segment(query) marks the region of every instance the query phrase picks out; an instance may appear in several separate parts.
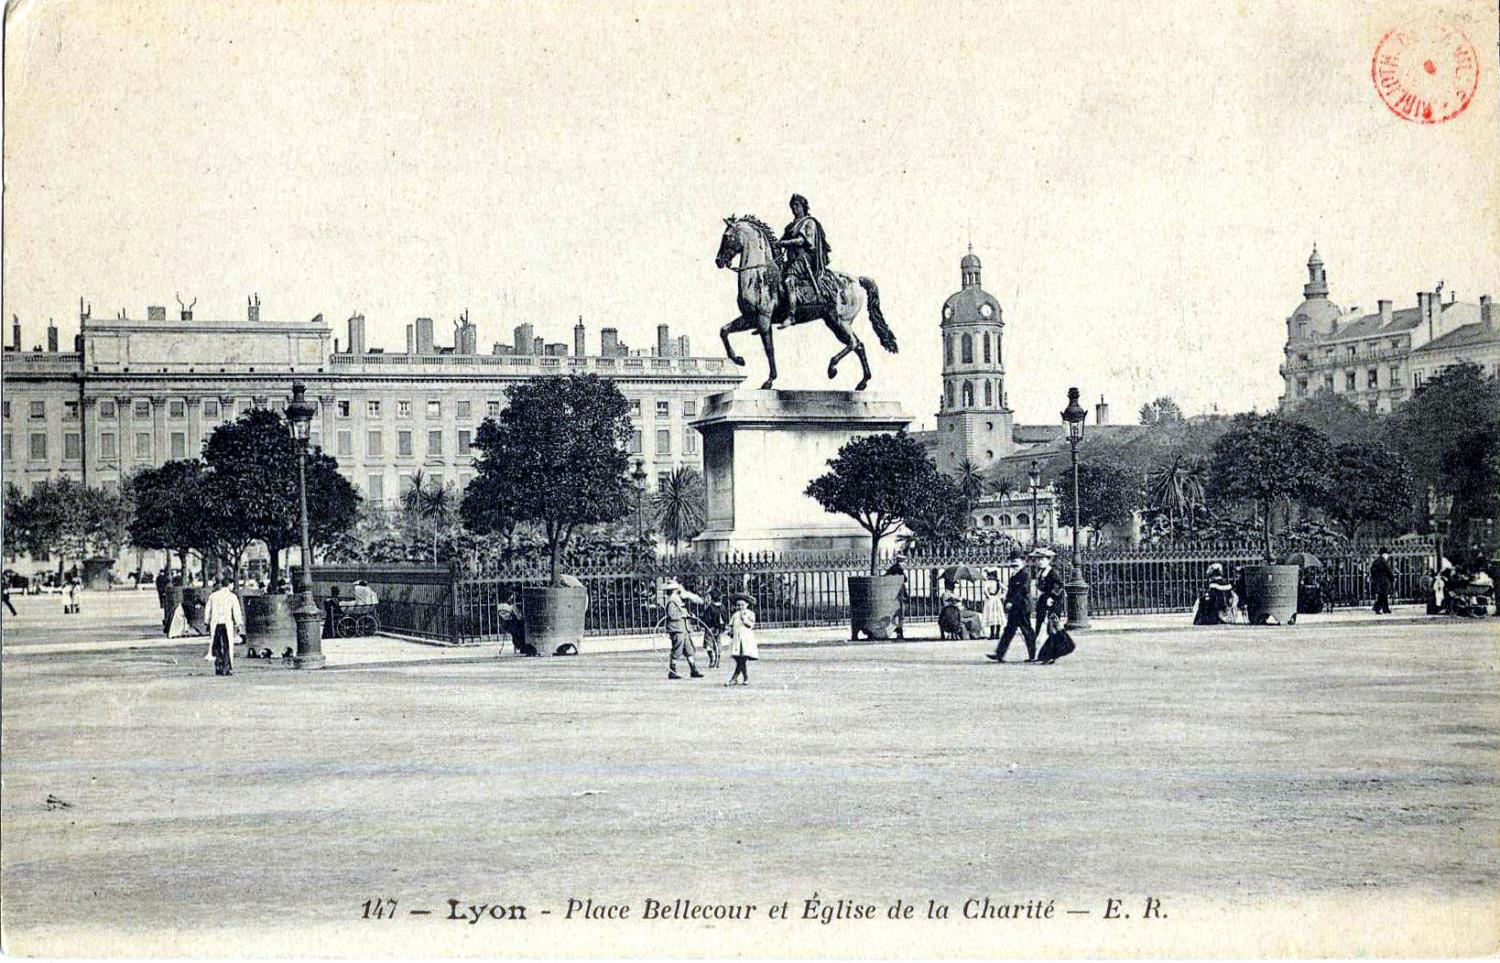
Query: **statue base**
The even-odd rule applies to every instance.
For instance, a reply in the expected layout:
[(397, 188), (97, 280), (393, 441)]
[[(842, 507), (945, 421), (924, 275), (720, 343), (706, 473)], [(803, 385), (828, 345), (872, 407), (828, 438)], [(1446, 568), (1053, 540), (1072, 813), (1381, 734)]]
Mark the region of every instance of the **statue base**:
[(694, 541), (695, 552), (707, 556), (746, 552), (844, 551), (868, 554), (869, 534), (849, 517), (829, 513), (804, 493), (808, 483), (825, 472), (841, 446), (858, 437), (903, 429), (912, 421), (893, 398), (868, 392), (757, 390), (720, 393), (709, 397), (702, 416), (692, 424), (702, 434), (706, 491), (706, 528)]

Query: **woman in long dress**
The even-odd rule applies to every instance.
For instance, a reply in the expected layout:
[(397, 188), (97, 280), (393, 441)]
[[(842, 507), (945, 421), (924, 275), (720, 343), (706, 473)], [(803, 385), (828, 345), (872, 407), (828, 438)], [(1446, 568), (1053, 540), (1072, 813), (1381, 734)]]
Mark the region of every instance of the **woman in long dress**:
[(750, 607), (752, 600), (747, 594), (737, 594), (732, 598), (735, 609), (728, 619), (728, 632), (730, 640), (730, 654), (734, 661), (734, 671), (725, 686), (748, 685), (748, 662), (758, 659), (758, 648), (754, 632), (755, 614)]
[(1207, 584), (1197, 604), (1194, 620), (1194, 625), (1214, 625), (1230, 623), (1236, 621), (1236, 599), (1233, 586), (1224, 575), (1223, 567), (1218, 563), (1213, 563), (1209, 568), (1207, 574)]

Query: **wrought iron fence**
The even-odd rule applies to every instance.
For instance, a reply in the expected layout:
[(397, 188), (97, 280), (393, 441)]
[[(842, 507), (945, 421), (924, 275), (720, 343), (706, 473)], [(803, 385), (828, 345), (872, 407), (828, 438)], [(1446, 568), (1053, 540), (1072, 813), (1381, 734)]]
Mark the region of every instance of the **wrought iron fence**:
[[(770, 628), (841, 624), (848, 619), (848, 577), (870, 573), (869, 555), (744, 554), (707, 559), (694, 556), (580, 564), (567, 569), (588, 591), (585, 635), (624, 635), (654, 633), (663, 613), (661, 586), (670, 577), (700, 596), (712, 590), (722, 598), (741, 591), (753, 597), (759, 625)], [(1242, 544), (1201, 544), (1183, 548), (1097, 549), (1083, 554), (1083, 570), (1090, 587), (1090, 613), (1101, 616), (1189, 611), (1204, 588), (1208, 566), (1217, 561), (1227, 570), (1260, 562), (1259, 548)], [(419, 574), (422, 591), (383, 591), (380, 613), (385, 628), (461, 644), (504, 639), (498, 608), (511, 592), (519, 599), (523, 586), (545, 584), (550, 576), (546, 564), (538, 562), (511, 565), (500, 570), (439, 573), (431, 568), (407, 567)], [(946, 570), (961, 566), (982, 570), (1004, 568), (1005, 550), (996, 546), (969, 546), (940, 554), (909, 555), (905, 562), (909, 595), (904, 617), (917, 621), (936, 618)], [(1351, 605), (1370, 599), (1367, 574), (1374, 547), (1347, 546), (1320, 555), (1324, 597), (1335, 604)], [(1416, 600), (1434, 548), (1425, 544), (1402, 544), (1392, 548), (1398, 600)], [(958, 579), (952, 590), (976, 609), (983, 603), (985, 583)], [(378, 574), (382, 588), (393, 590), (401, 575), (388, 565)], [(889, 551), (878, 558), (875, 570), (883, 573), (895, 560)], [(1071, 575), (1070, 560), (1060, 554), (1055, 563), (1065, 579)], [(335, 574), (350, 581), (360, 570), (345, 565)], [(320, 582), (328, 579), (322, 570), (314, 570)]]

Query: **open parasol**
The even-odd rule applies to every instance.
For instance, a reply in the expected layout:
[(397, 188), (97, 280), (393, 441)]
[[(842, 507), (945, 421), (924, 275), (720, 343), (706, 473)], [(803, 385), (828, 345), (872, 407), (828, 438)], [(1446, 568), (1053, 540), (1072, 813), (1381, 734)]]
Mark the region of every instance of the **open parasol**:
[(982, 581), (986, 578), (983, 570), (977, 566), (967, 565), (957, 565), (943, 569), (941, 573), (941, 579), (946, 582), (969, 581)]
[(1288, 554), (1282, 564), (1291, 565), (1298, 565), (1305, 568), (1323, 568), (1323, 562), (1310, 553), (1302, 551), (1299, 551)]

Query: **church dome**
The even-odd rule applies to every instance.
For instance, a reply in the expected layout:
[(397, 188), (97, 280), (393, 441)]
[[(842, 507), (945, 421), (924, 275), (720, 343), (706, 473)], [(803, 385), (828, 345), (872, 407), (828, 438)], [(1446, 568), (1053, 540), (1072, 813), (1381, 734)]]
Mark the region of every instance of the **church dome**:
[(946, 300), (942, 312), (942, 321), (944, 325), (952, 324), (1000, 322), (1001, 310), (998, 301), (981, 287), (981, 263), (970, 245), (968, 253), (960, 260), (962, 288)]
[(961, 267), (962, 271), (977, 270), (981, 269), (981, 263), (979, 258), (970, 250), (968, 254), (961, 260)]

